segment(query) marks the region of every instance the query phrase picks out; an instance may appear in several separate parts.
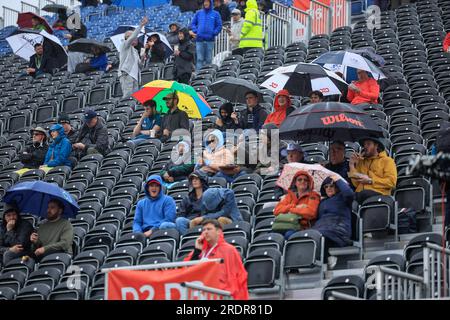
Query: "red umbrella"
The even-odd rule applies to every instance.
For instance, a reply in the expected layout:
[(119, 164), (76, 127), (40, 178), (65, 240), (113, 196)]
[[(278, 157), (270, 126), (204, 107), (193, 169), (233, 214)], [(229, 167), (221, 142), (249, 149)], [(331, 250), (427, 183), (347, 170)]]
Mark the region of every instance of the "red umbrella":
[(21, 28), (30, 28), (32, 29), (33, 27), (31, 19), (33, 18), (37, 18), (45, 28), (48, 33), (53, 34), (53, 30), (52, 29), (48, 23), (44, 18), (39, 16), (34, 13), (30, 12), (26, 12), (24, 13), (20, 13), (18, 16), (17, 25)]

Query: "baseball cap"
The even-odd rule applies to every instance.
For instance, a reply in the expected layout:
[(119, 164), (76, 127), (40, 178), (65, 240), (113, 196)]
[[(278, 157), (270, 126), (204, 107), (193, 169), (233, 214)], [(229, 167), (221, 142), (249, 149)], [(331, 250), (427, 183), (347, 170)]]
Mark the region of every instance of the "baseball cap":
[(231, 14), (234, 15), (241, 15), (241, 11), (238, 9), (236, 8), (232, 10)]
[(281, 151), (281, 154), (284, 158), (285, 157), (288, 155), (288, 151), (298, 151), (302, 153), (303, 153), (302, 147), (298, 144), (294, 143), (289, 143), (286, 148)]
[(97, 113), (93, 110), (87, 110), (84, 115), (84, 121), (87, 122), (91, 121), (93, 118), (97, 117)]

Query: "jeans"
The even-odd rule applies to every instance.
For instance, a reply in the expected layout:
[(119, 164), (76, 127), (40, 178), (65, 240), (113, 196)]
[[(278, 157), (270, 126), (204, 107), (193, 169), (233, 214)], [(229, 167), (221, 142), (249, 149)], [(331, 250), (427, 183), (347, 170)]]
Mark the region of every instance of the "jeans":
[(241, 171), (233, 176), (229, 175), (226, 174), (221, 171), (220, 171), (213, 176), (216, 177), (225, 178), (228, 183), (230, 183), (234, 182), (235, 179), (241, 176), (246, 174), (247, 173), (243, 170), (241, 170)]
[(196, 44), (196, 54), (197, 60), (196, 65), (196, 69), (197, 73), (204, 65), (212, 64), (212, 56), (214, 45), (214, 41), (197, 41)]
[(189, 229), (190, 220), (184, 217), (178, 217), (175, 222), (176, 226), (176, 228), (179, 232), (182, 235), (186, 234)]
[(158, 229), (162, 230), (165, 229), (176, 229), (176, 224), (172, 222), (163, 222)]

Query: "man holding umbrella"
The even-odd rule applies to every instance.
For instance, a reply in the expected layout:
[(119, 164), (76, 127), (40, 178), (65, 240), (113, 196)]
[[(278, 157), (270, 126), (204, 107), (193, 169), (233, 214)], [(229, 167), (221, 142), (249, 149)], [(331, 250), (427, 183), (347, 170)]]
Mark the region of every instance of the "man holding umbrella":
[(30, 57), (30, 61), (29, 66), (26, 70), (26, 74), (27, 74), (33, 77), (45, 73), (52, 73), (53, 69), (52, 62), (49, 56), (45, 54), (43, 45), (40, 43), (34, 44), (35, 54)]

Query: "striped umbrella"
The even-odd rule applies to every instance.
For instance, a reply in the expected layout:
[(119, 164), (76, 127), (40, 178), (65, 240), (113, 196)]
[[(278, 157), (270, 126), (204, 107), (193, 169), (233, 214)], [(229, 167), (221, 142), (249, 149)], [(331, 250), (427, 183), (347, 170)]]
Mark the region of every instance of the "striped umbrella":
[(188, 114), (189, 118), (198, 119), (202, 118), (211, 113), (211, 108), (203, 97), (196, 92), (194, 88), (188, 85), (179, 83), (175, 81), (155, 80), (144, 85), (142, 89), (132, 94), (133, 97), (142, 104), (149, 100), (154, 100), (157, 105), (157, 111), (163, 114), (168, 112), (167, 106), (163, 98), (170, 93), (176, 92), (179, 98), (178, 108), (184, 111)]

